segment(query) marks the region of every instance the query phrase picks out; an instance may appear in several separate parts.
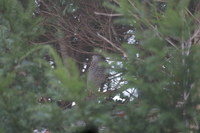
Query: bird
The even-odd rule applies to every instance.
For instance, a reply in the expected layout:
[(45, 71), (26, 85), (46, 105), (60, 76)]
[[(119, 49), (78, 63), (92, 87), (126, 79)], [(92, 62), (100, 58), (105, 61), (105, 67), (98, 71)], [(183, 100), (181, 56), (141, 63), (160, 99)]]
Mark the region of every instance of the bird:
[(96, 54), (92, 56), (92, 59), (90, 65), (88, 69), (87, 76), (87, 87), (89, 94), (89, 99), (92, 100), (96, 99), (96, 94), (98, 91), (98, 90), (103, 88), (103, 84), (105, 83), (107, 78), (107, 74), (105, 73), (106, 71), (106, 67), (101, 64), (107, 62), (105, 61), (105, 57), (104, 57), (101, 55)]

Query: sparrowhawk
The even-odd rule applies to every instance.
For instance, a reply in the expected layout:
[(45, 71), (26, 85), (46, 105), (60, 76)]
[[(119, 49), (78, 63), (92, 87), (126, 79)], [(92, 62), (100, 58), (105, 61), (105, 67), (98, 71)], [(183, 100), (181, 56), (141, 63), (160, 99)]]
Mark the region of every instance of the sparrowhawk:
[(105, 83), (107, 76), (106, 72), (105, 74), (106, 67), (101, 63), (106, 62), (104, 57), (100, 55), (93, 55), (92, 58), (90, 65), (88, 69), (87, 78), (87, 86), (89, 93), (89, 99), (91, 100), (96, 98), (96, 94), (98, 91), (100, 87), (100, 89), (102, 88), (104, 83)]

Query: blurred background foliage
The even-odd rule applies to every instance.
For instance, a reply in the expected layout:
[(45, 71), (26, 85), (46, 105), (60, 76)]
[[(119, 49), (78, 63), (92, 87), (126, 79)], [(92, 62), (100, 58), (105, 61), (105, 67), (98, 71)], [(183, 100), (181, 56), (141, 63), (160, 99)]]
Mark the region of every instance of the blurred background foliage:
[[(200, 108), (199, 89), (200, 72), (199, 68), (200, 64), (199, 40), (200, 36), (199, 22), (200, 0), (126, 0), (128, 1), (120, 0), (50, 0), (46, 1), (42, 0), (31, 1), (21, 0), (0, 0), (0, 111), (0, 133), (11, 133), (18, 132), (23, 133), (38, 132), (48, 130), (53, 133), (119, 133), (193, 133), (198, 132), (199, 128), (200, 117), (199, 112)], [(90, 65), (91, 56), (97, 53), (101, 53), (106, 57), (108, 70), (108, 79), (103, 88), (103, 92), (99, 92), (98, 97), (92, 101), (87, 101), (87, 86), (86, 82), (87, 70)]]

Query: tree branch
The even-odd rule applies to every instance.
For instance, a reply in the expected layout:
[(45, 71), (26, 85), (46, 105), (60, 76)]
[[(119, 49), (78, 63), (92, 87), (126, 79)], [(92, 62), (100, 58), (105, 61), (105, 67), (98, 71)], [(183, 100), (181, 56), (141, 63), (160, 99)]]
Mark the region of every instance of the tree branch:
[(116, 46), (117, 45), (113, 43), (109, 40), (103, 36), (98, 33), (97, 34), (98, 36), (107, 42), (112, 46), (118, 50), (121, 54), (123, 54), (124, 57), (128, 57), (127, 53), (122, 49)]

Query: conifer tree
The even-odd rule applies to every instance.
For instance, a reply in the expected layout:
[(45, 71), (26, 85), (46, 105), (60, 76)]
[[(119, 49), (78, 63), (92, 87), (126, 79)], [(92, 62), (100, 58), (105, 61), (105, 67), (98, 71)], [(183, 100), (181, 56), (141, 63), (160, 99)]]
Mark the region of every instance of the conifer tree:
[[(25, 133), (47, 129), (53, 133), (93, 132), (108, 133), (114, 132), (127, 133), (179, 133), (198, 132), (200, 119), (199, 110), (200, 103), (199, 92), (199, 68), (200, 62), (199, 33), (199, 1), (179, 0), (157, 1), (159, 0), (119, 0), (107, 1), (98, 3), (110, 8), (109, 13), (96, 12), (96, 15), (116, 16), (114, 23), (123, 29), (129, 27), (129, 32), (122, 36), (120, 41), (113, 40), (113, 35), (110, 40), (106, 39), (102, 32), (98, 34), (89, 34), (100, 37), (97, 42), (107, 41), (106, 46), (111, 45), (112, 51), (118, 51), (113, 54), (104, 53), (105, 56), (109, 56), (110, 66), (108, 72), (115, 74), (117, 78), (110, 80), (109, 84), (111, 89), (106, 92), (97, 92), (95, 99), (91, 100), (87, 100), (87, 84), (84, 76), (80, 77), (80, 71), (73, 59), (62, 60), (60, 56), (49, 46), (45, 45), (35, 45), (43, 42), (45, 38), (41, 38), (40, 34), (50, 33), (51, 29), (49, 30), (47, 25), (43, 25), (47, 18), (39, 15), (38, 4), (33, 1), (28, 2), (23, 0), (1, 0), (0, 3), (0, 108), (0, 132), (5, 133), (21, 132)], [(71, 0), (67, 1), (48, 1), (50, 4), (55, 3), (62, 5), (62, 8), (70, 7)], [(56, 32), (56, 36), (62, 40), (63, 36), (63, 31), (59, 31), (60, 25)], [(64, 100), (69, 104), (68, 108), (60, 108)], [(114, 46), (115, 42), (119, 43), (123, 43), (123, 48), (118, 46)], [(101, 29), (98, 24), (94, 26), (94, 31)], [(51, 23), (50, 27), (56, 28), (56, 23)], [(121, 100), (113, 100), (115, 96), (121, 97)], [(79, 5), (83, 9), (85, 1)], [(70, 106), (73, 101), (75, 106)], [(103, 47), (98, 44), (99, 48)], [(44, 2), (42, 6), (46, 6)], [(95, 45), (92, 49), (96, 49)], [(50, 60), (46, 60), (47, 56)], [(50, 65), (53, 61), (54, 65)], [(51, 7), (44, 9), (51, 9)]]

